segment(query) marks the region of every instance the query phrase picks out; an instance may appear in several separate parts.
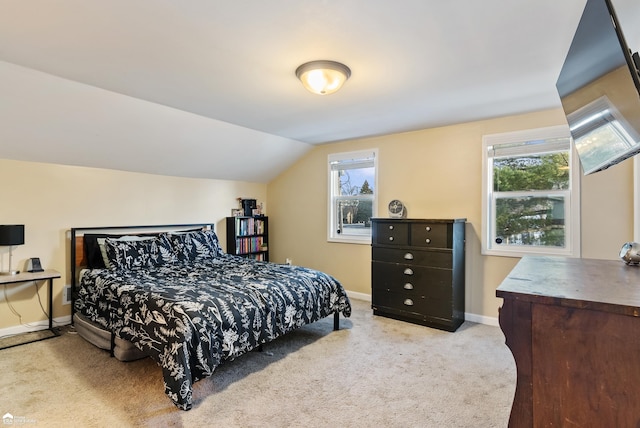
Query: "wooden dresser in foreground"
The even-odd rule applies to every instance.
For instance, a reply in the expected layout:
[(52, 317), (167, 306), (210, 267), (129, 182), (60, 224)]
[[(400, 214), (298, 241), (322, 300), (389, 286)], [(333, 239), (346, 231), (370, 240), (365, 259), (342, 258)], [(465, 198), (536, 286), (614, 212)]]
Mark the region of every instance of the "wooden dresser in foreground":
[(496, 295), (504, 300), (499, 316), (499, 322), (515, 360), (517, 369), (517, 385), (508, 427), (640, 427), (640, 267), (625, 265), (623, 261), (545, 257), (524, 257), (497, 289)]
[(454, 332), (464, 322), (465, 302), (465, 219), (401, 219), (379, 218), (372, 220), (372, 307), (374, 314)]

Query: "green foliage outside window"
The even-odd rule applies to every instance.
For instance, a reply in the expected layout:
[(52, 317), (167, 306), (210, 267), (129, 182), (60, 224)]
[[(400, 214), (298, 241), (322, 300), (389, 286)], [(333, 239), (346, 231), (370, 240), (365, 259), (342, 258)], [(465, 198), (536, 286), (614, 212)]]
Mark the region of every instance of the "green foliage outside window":
[[(500, 193), (496, 200), (496, 236), (500, 243), (516, 245), (565, 246), (565, 230), (564, 205), (565, 201), (563, 196), (544, 195), (544, 191), (568, 189), (570, 181), (569, 152), (556, 153), (494, 159), (493, 172), (494, 191)], [(510, 191), (518, 194), (510, 195)]]
[(502, 192), (511, 191), (544, 190), (552, 190), (569, 189), (569, 156), (567, 152), (549, 154), (495, 159), (493, 167), (494, 177), (493, 176), (494, 191)]

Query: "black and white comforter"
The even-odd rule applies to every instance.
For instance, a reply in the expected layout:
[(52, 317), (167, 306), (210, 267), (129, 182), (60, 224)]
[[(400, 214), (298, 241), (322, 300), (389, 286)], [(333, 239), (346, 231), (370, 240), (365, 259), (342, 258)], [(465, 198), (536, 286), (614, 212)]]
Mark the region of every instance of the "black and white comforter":
[(303, 325), (314, 322), (338, 311), (348, 318), (351, 311), (349, 299), (339, 282), (327, 274), (306, 268), (253, 261), (235, 256), (222, 254), (214, 258), (185, 262), (175, 261), (150, 268), (128, 269), (96, 269), (85, 271), (81, 278), (75, 305), (77, 311), (122, 338), (130, 341), (146, 353), (162, 367), (166, 393), (180, 409), (189, 410), (192, 405), (192, 383), (210, 375), (222, 361), (232, 359)]

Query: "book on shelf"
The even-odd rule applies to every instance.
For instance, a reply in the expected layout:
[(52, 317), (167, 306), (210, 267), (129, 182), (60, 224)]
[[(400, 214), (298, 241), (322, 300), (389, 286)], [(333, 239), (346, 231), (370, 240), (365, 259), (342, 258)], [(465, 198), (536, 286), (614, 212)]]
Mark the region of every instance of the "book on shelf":
[(235, 219), (235, 227), (237, 235), (245, 236), (250, 235), (257, 235), (264, 234), (265, 230), (265, 224), (264, 220), (258, 218), (248, 217), (240, 217)]
[(251, 237), (240, 237), (236, 239), (236, 254), (241, 255), (239, 254), (257, 253), (255, 252), (267, 251), (268, 247), (264, 241), (264, 236), (253, 236)]

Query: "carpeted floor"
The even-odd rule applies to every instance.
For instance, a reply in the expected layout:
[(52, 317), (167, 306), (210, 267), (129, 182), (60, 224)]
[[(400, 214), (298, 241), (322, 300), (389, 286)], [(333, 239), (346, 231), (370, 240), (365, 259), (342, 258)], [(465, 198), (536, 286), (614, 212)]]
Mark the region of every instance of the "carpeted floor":
[(333, 332), (331, 317), (300, 329), (265, 346), (263, 352), (253, 352), (220, 366), (211, 378), (197, 382), (194, 387), (195, 407), (188, 412), (177, 410), (165, 395), (160, 368), (149, 359), (123, 363), (89, 344), (67, 327), (60, 337), (0, 351), (2, 374), (0, 378), (0, 414), (9, 413), (24, 426), (63, 427), (131, 427), (149, 426), (200, 427), (205, 426), (240, 427), (506, 427), (515, 388), (515, 365), (499, 328), (467, 322), (454, 334), (372, 315), (369, 302), (353, 300), (353, 316), (348, 319), (341, 318), (341, 331)]

